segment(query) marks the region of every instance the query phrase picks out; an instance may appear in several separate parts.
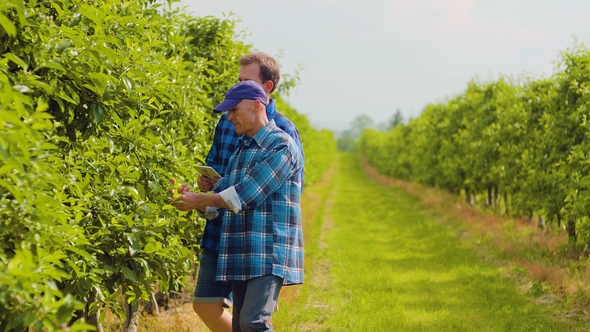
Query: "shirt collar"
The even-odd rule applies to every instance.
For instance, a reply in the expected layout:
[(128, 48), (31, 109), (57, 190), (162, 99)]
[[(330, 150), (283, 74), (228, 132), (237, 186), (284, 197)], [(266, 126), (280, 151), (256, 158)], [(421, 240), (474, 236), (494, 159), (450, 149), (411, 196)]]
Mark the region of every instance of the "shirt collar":
[(251, 138), (244, 135), (242, 135), (238, 138), (239, 140), (243, 146), (250, 146), (250, 144), (255, 143), (260, 147), (264, 145), (264, 141), (269, 137), (270, 132), (277, 126), (272, 118), (255, 136), (251, 137)]
[(268, 119), (270, 119), (274, 118), (277, 112), (276, 108), (276, 104), (275, 100), (271, 99), (270, 100), (267, 106), (266, 107), (266, 111)]

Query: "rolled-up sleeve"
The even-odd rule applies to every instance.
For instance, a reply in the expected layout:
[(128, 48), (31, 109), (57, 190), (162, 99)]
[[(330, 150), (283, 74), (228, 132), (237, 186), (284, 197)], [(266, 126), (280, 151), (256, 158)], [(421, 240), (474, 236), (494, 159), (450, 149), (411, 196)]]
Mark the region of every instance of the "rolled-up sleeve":
[(211, 207), (207, 206), (205, 212), (202, 212), (198, 210), (196, 210), (198, 216), (209, 220), (213, 219), (219, 215), (218, 209), (214, 207)]
[(234, 213), (238, 213), (242, 211), (242, 206), (240, 198), (233, 185), (230, 187), (224, 190), (219, 193), (220, 196), (228, 206)]

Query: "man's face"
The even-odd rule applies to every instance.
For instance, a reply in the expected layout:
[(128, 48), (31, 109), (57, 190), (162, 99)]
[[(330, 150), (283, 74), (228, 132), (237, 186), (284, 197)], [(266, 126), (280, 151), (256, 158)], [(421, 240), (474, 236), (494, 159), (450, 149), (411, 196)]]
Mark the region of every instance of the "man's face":
[(252, 100), (243, 99), (237, 106), (232, 109), (228, 111), (227, 119), (234, 125), (236, 133), (239, 135), (245, 135), (249, 137), (254, 136), (253, 132), (255, 128), (256, 114), (255, 110), (256, 108), (256, 101)]
[(260, 78), (260, 64), (255, 62), (239, 67), (239, 74), (238, 79), (240, 82), (247, 81), (251, 80), (256, 82), (261, 85), (264, 89), (267, 95), (268, 95), (270, 91), (267, 85), (262, 82)]

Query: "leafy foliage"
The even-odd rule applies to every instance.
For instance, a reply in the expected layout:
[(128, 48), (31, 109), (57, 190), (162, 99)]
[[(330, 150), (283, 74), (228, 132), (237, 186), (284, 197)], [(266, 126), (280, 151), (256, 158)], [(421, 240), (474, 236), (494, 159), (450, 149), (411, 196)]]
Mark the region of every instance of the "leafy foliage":
[[(147, 296), (156, 282), (164, 289), (178, 289), (190, 269), (202, 231), (203, 221), (189, 213), (181, 213), (168, 204), (168, 177), (190, 182), (198, 177), (193, 165), (203, 164), (217, 118), (210, 110), (236, 80), (238, 59), (250, 49), (236, 33), (232, 19), (194, 18), (178, 10), (168, 10), (153, 1), (75, 0), (32, 1), (8, 0), (0, 3), (0, 238), (0, 330), (23, 330), (30, 326), (54, 331), (69, 328), (90, 328), (75, 313), (85, 310), (86, 317), (103, 307), (123, 315), (116, 298), (121, 291), (131, 303)], [(318, 147), (333, 144), (333, 139), (312, 129), (306, 118), (292, 110), (292, 116), (301, 118), (295, 123), (304, 127), (305, 140), (317, 140)], [(326, 157), (305, 141), (309, 163), (308, 172), (313, 180), (326, 166)]]
[(567, 228), (572, 244), (579, 240), (586, 244), (590, 243), (590, 195), (589, 161), (590, 141), (588, 119), (590, 103), (590, 52), (584, 44), (577, 44), (562, 53), (558, 72), (549, 78), (524, 80), (520, 85), (505, 77), (489, 82), (470, 81), (464, 93), (441, 104), (429, 104), (419, 117), (404, 125), (397, 125), (388, 134), (371, 130), (363, 132), (359, 145), (369, 162), (384, 174), (466, 195), (470, 202), (479, 199), (489, 206), (498, 208), (501, 197), (506, 212), (517, 216), (538, 213)]

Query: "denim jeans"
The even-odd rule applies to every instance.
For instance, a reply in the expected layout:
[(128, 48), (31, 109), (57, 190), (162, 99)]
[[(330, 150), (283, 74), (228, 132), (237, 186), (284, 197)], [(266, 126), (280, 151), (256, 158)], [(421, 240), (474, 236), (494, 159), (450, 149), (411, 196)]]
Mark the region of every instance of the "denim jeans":
[(282, 286), (283, 279), (273, 275), (266, 275), (245, 281), (232, 281), (233, 305), (232, 332), (270, 331), (274, 331), (271, 325), (267, 324), (277, 303), (280, 290)]
[(215, 281), (217, 269), (217, 265), (218, 251), (208, 249), (204, 249), (200, 256), (200, 265), (197, 282), (193, 297), (193, 302), (202, 303), (209, 303), (226, 302), (231, 303), (231, 284), (226, 282)]

